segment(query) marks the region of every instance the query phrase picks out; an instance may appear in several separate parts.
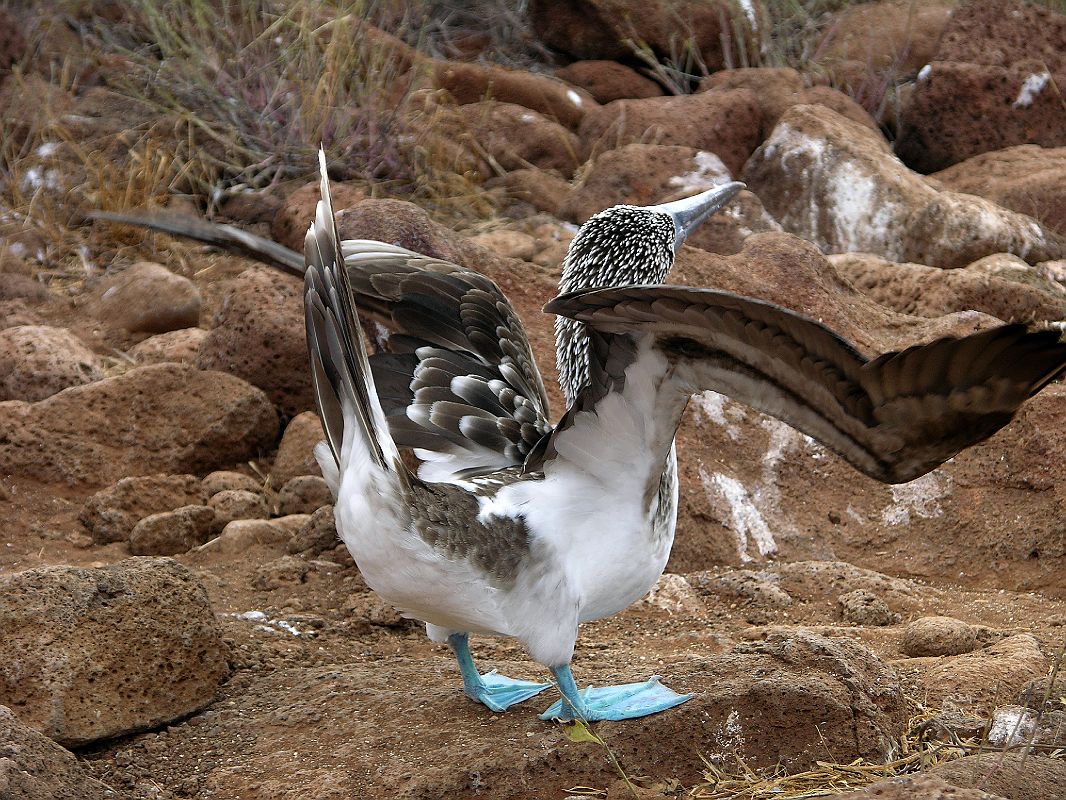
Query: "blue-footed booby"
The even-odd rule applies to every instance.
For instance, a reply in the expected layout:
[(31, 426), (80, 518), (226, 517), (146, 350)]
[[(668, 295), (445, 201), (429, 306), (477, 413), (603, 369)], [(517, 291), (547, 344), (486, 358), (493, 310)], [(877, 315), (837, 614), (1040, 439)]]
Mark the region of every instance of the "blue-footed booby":
[[(720, 291), (659, 285), (683, 236), (731, 192), (655, 207), (609, 209), (582, 225), (566, 260), (562, 294), (545, 308), (559, 315), (559, 359), (569, 407), (557, 425), (549, 425), (542, 382), (517, 318), (492, 283), (470, 272), (380, 243), (338, 241), (323, 158), (322, 197), (304, 247), (307, 339), (316, 398), (326, 437), (315, 453), (334, 494), (337, 529), (371, 588), (406, 615), (424, 621), (432, 640), (448, 643), (456, 654), (466, 694), (498, 712), (541, 692), (547, 685), (477, 672), (467, 643), (469, 633), (511, 636), (552, 672), (562, 697), (541, 716), (546, 719), (627, 719), (661, 711), (688, 700), (651, 678), (642, 682), (579, 691), (570, 668), (579, 623), (615, 614), (651, 589), (666, 565), (677, 517), (673, 438), (690, 395), (710, 388), (777, 417), (833, 449), (860, 471), (885, 482), (913, 480), (1008, 423), (1021, 403), (1066, 370), (1066, 348), (1055, 333), (1010, 324), (958, 339), (948, 338), (868, 360), (829, 329), (786, 308)], [(364, 341), (355, 296), (377, 317), (390, 317), (411, 333), (408, 350), (373, 363)], [(420, 449), (427, 461), (416, 475), (399, 456), (401, 443)]]

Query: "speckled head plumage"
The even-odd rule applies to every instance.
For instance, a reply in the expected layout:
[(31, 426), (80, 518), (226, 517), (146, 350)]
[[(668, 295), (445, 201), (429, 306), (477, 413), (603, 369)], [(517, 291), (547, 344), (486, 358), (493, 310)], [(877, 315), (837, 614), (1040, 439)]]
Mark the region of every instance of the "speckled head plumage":
[[(560, 293), (595, 287), (664, 283), (672, 266), (677, 250), (692, 230), (726, 203), (743, 188), (743, 184), (732, 182), (678, 201), (650, 206), (617, 205), (596, 214), (583, 224), (568, 251), (560, 284)], [(587, 341), (582, 323), (560, 317), (556, 321), (557, 360), (561, 383), (568, 402), (572, 401), (587, 382)]]

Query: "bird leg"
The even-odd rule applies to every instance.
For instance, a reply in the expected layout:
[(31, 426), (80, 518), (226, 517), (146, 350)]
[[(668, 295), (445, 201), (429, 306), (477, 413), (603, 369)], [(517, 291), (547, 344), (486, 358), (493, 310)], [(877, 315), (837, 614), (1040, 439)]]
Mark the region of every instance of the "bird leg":
[(551, 685), (513, 679), (500, 675), (494, 670), (484, 675), (478, 673), (468, 646), (468, 635), (464, 633), (457, 633), (448, 636), (448, 642), (458, 662), (463, 681), (464, 693), (470, 698), (482, 703), (494, 712), (502, 712), (511, 706), (533, 697)]
[(542, 720), (570, 721), (577, 719), (587, 722), (630, 719), (657, 713), (681, 704), (692, 698), (692, 694), (679, 695), (660, 683), (657, 675), (644, 682), (598, 688), (590, 687), (583, 692), (579, 691), (572, 675), (569, 665), (551, 668), (563, 697), (540, 716)]

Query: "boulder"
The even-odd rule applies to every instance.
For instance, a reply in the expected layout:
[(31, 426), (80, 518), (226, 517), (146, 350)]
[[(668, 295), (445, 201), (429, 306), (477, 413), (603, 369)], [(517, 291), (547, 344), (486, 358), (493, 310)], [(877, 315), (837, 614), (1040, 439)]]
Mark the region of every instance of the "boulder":
[(1017, 266), (1032, 282), (1026, 283), (989, 272), (986, 265), (980, 261), (960, 269), (946, 270), (919, 264), (895, 263), (874, 255), (863, 253), (829, 255), (829, 260), (835, 270), (861, 292), (878, 303), (901, 313), (933, 318), (956, 311), (976, 310), (1008, 322), (1028, 323), (1066, 319), (1066, 294), (1060, 286), (1049, 281), (1038, 285), (1034, 268), (1017, 258)]
[(170, 362), (188, 364), (195, 363), (199, 350), (208, 334), (206, 330), (197, 327), (193, 327), (168, 332), (149, 337), (129, 349), (128, 354), (135, 359), (138, 364), (143, 365)]
[(334, 499), (331, 490), (322, 477), (313, 475), (305, 475), (292, 478), (278, 491), (278, 507), (281, 515), (300, 514), (312, 514), (320, 508), (333, 503)]
[(459, 125), (457, 140), (469, 142), (468, 146), (477, 159), (484, 161), (482, 173), (489, 176), (500, 169), (507, 171), (531, 167), (554, 172), (566, 178), (571, 177), (578, 164), (578, 157), (581, 147), (577, 136), (567, 128), (537, 112), (516, 104), (493, 101), (463, 105), (457, 109)]
[(518, 169), (485, 182), (485, 187), (502, 194), (501, 202), (509, 216), (519, 218), (541, 212), (555, 215), (571, 189), (569, 182), (560, 176), (534, 169)]
[(142, 519), (134, 526), (129, 538), (129, 550), (133, 555), (152, 556), (166, 556), (184, 553), (207, 541), (222, 528), (225, 521), (217, 516), (214, 507), (202, 505), (189, 505), (151, 515)]
[(203, 478), (202, 485), (205, 493), (209, 497), (226, 490), (242, 490), (257, 493), (263, 488), (263, 482), (255, 477), (239, 472), (228, 470), (219, 470), (208, 474)]
[(600, 105), (621, 99), (637, 99), (664, 95), (662, 87), (654, 81), (642, 75), (635, 70), (616, 61), (588, 59), (575, 62), (556, 71), (554, 76), (588, 92)]
[(741, 68), (718, 71), (702, 79), (698, 91), (703, 92), (720, 92), (746, 88), (754, 92), (760, 109), (760, 142), (767, 136), (787, 109), (795, 105), (823, 105), (857, 123), (876, 131), (878, 125), (864, 109), (844, 93), (825, 86), (806, 87), (802, 76), (796, 70), (789, 68)]
[(529, 10), (533, 29), (544, 43), (575, 58), (616, 60), (631, 58), (638, 47), (643, 47), (658, 55), (669, 56), (683, 46), (695, 51), (709, 71), (720, 69), (739, 52), (757, 52), (757, 30), (767, 20), (759, 2), (735, 4), (721, 0), (648, 0), (644, 3), (625, 0), (533, 0)]
[(277, 415), (265, 394), (234, 376), (173, 364), (160, 364), (131, 370), (125, 374), (68, 390), (33, 404), (16, 402), (0, 403), (0, 426), (6, 433), (0, 441), (0, 474), (15, 475), (56, 484), (87, 487), (107, 485), (127, 476), (205, 471), (256, 457), (273, 443), (277, 434)]
[(230, 489), (218, 492), (212, 495), (208, 503), (220, 523), (220, 528), (231, 521), (238, 519), (267, 519), (270, 515), (267, 503), (263, 496), (257, 492), (240, 489)]
[(287, 546), (288, 552), (292, 554), (301, 553), (309, 558), (314, 558), (328, 551), (332, 551), (338, 544), (340, 540), (336, 529), (333, 507), (329, 506), (320, 508), (313, 512), (296, 533), (294, 533)]
[(904, 630), (900, 650), (909, 657), (952, 656), (971, 652), (978, 647), (978, 635), (974, 627), (960, 620), (944, 616), (920, 617), (909, 623)]
[(973, 63), (1006, 67), (1028, 63), (1041, 63), (1046, 70), (1056, 74), (1066, 72), (1066, 16), (1052, 6), (1014, 0), (971, 0), (958, 6), (951, 15), (941, 38), (936, 54), (937, 60)]
[(256, 267), (243, 272), (232, 281), (226, 299), (198, 353), (196, 364), (202, 370), (218, 370), (242, 378), (263, 391), (285, 414), (294, 415), (314, 407), (304, 334), (303, 284), (300, 279), (274, 269)]
[(137, 262), (122, 271), (106, 276), (95, 287), (89, 306), (90, 312), (106, 325), (136, 332), (162, 333), (196, 326), (199, 321), (201, 302), (200, 292), (192, 281), (169, 270), (161, 264), (150, 262)]
[(1037, 641), (1031, 634), (1018, 634), (1002, 640), (986, 648), (939, 660), (926, 672), (923, 682), (924, 696), (932, 707), (950, 702), (954, 707), (989, 716), (1007, 698), (1014, 697), (1028, 681), (1045, 673), (1048, 661), (1041, 652)]
[[(314, 219), (316, 206), (320, 198), (319, 181), (315, 180), (302, 186), (289, 194), (274, 215), (271, 227), (271, 235), (274, 240), (299, 253), (303, 253), (305, 236), (310, 225)], [(335, 211), (340, 211), (356, 204), (367, 197), (366, 189), (354, 183), (331, 181), (330, 192)]]
[[(928, 773), (966, 791), (980, 790), (1014, 800), (1060, 800), (1066, 781), (1066, 763), (1062, 759), (1031, 752), (994, 752), (967, 756), (935, 765)], [(965, 796), (960, 793), (951, 797), (961, 799)]]
[(33, 402), (45, 399), (68, 387), (85, 385), (103, 377), (102, 361), (67, 329), (40, 325), (17, 325), (0, 330), (0, 401), (15, 400)]
[(37, 730), (25, 724), (6, 707), (0, 705), (0, 796), (8, 800), (120, 800), (120, 794), (93, 778), (73, 754)]
[(1066, 85), (1066, 71), (1052, 74), (1044, 67), (1033, 65), (1004, 67), (960, 62), (934, 61), (921, 71), (902, 111), (895, 151), (910, 168), (925, 173), (935, 172), (980, 154), (1024, 144), (1034, 144), (1049, 148), (1066, 146), (1066, 105), (1057, 87)]
[(977, 789), (961, 788), (936, 775), (918, 774), (891, 778), (876, 782), (864, 788), (855, 791), (834, 795), (835, 800), (925, 800), (1006, 800), (1006, 798)]
[(204, 588), (187, 569), (169, 559), (131, 559), (101, 568), (48, 567), (0, 576), (0, 702), (15, 711), (20, 720), (65, 746), (77, 746), (154, 727), (197, 711), (214, 699), (220, 681), (228, 674), (227, 650)]
[(931, 175), (947, 189), (983, 197), (997, 204), (1034, 218), (1047, 228), (1061, 235), (1066, 235), (1066, 147), (1046, 148), (1035, 145), (1020, 145), (1015, 147), (980, 154)]
[(892, 611), (886, 602), (876, 594), (864, 589), (857, 589), (840, 595), (836, 600), (843, 620), (852, 624), (866, 626), (887, 626), (899, 621), (900, 616)]
[(742, 178), (760, 198), (768, 211), (786, 230), (813, 241), (826, 252), (869, 252), (894, 261), (909, 261), (945, 268), (965, 265), (991, 253), (1012, 252), (1031, 263), (1057, 258), (1066, 250), (1064, 240), (1026, 216), (1002, 208), (981, 198), (937, 189), (905, 167), (892, 153), (879, 135), (821, 106), (795, 106), (786, 112), (771, 135), (748, 162)]
[(314, 411), (306, 411), (290, 420), (283, 435), (270, 473), (273, 485), (279, 488), (298, 475), (322, 475), (314, 454), (314, 447), (325, 438), (319, 418)]
[(471, 241), (494, 252), (503, 257), (526, 261), (530, 261), (537, 253), (537, 241), (533, 235), (521, 231), (502, 228), (470, 237)]
[(762, 114), (756, 94), (749, 89), (735, 89), (679, 96), (615, 101), (589, 112), (581, 126), (579, 134), (587, 156), (633, 143), (685, 146), (711, 152), (719, 157), (731, 174), (738, 174), (760, 140)]
[(115, 484), (99, 491), (89, 498), (80, 514), (80, 520), (89, 531), (95, 543), (102, 544), (127, 540), (138, 522), (148, 516), (192, 504), (203, 504), (207, 499), (208, 495), (198, 478), (192, 475), (150, 475), (121, 479)]

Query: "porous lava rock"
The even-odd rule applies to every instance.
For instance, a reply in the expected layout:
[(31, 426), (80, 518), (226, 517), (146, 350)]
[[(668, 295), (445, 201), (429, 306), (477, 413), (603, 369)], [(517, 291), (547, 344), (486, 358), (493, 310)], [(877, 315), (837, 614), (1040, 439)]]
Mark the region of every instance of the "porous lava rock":
[(649, 0), (637, 3), (626, 0), (534, 0), (529, 9), (531, 24), (543, 42), (578, 59), (618, 60), (633, 56), (636, 47), (643, 46), (658, 54), (667, 55), (677, 50), (679, 36), (687, 40), (709, 70), (721, 69), (729, 57), (746, 48), (747, 53), (757, 49), (755, 33), (765, 17), (759, 2), (735, 4), (722, 0)]
[(931, 173), (986, 152), (1027, 144), (1034, 144), (1049, 148), (1066, 146), (1066, 107), (1058, 87), (1066, 84), (1066, 72), (1053, 74), (1036, 65), (1003, 67), (961, 62), (935, 61), (921, 71), (902, 112), (895, 151), (906, 165), (919, 172)]
[(598, 103), (604, 104), (620, 99), (635, 99), (660, 96), (664, 94), (662, 87), (654, 81), (642, 75), (632, 68), (616, 61), (589, 59), (577, 61), (556, 71), (555, 76), (590, 93)]
[(461, 125), (460, 139), (472, 138), (471, 151), (480, 159), (486, 160), (482, 170), (484, 174), (490, 175), (500, 168), (506, 171), (531, 167), (554, 172), (566, 178), (572, 176), (577, 165), (581, 148), (577, 135), (562, 125), (535, 111), (516, 104), (491, 101), (460, 106), (458, 112)]
[(938, 190), (895, 158), (881, 136), (821, 106), (794, 106), (787, 111), (772, 133), (746, 165), (742, 178), (762, 201), (769, 213), (787, 230), (812, 241), (827, 252), (870, 252), (894, 261), (908, 261), (945, 268), (963, 266), (991, 253), (1011, 252), (1032, 263), (1060, 257), (1066, 247), (1062, 239), (1032, 219), (975, 196)]
[(162, 333), (196, 326), (199, 321), (201, 298), (199, 290), (191, 280), (172, 272), (162, 265), (152, 262), (138, 262), (121, 271), (106, 277), (98, 283), (88, 307), (92, 314), (107, 325), (135, 332)]
[(1051, 6), (1017, 0), (971, 0), (958, 5), (949, 18), (936, 53), (937, 60), (973, 63), (1007, 67), (1022, 63), (1039, 63), (1052, 73), (1066, 73), (1066, 15)]
[(286, 427), (270, 472), (274, 485), (280, 487), (296, 476), (303, 475), (321, 475), (321, 471), (314, 455), (314, 448), (319, 442), (324, 441), (325, 437), (318, 415), (311, 410), (295, 416)]
[(220, 528), (230, 521), (237, 519), (265, 519), (270, 517), (269, 510), (265, 498), (257, 492), (240, 489), (228, 489), (213, 494), (208, 503), (220, 523)]
[(298, 278), (273, 269), (257, 267), (244, 271), (231, 282), (226, 299), (199, 351), (196, 363), (200, 369), (222, 371), (241, 378), (264, 391), (285, 414), (295, 415), (314, 406), (304, 333), (303, 285)]
[(278, 493), (278, 507), (281, 515), (298, 514), (312, 514), (321, 507), (332, 504), (334, 499), (329, 487), (322, 477), (313, 475), (301, 475), (293, 478), (286, 483)]
[(638, 143), (683, 146), (711, 152), (718, 156), (732, 174), (738, 174), (760, 140), (762, 112), (756, 94), (749, 89), (743, 88), (680, 96), (614, 101), (587, 114), (579, 132), (587, 156), (627, 144)]
[(103, 375), (101, 360), (67, 329), (41, 325), (18, 325), (0, 330), (0, 401), (15, 400), (33, 402), (45, 399), (68, 387), (84, 385), (100, 379)]
[(128, 476), (206, 471), (255, 457), (275, 441), (278, 428), (277, 415), (267, 396), (260, 390), (231, 375), (174, 364), (161, 364), (134, 369), (121, 375), (67, 390), (37, 403), (0, 402), (0, 473), (60, 484), (90, 488), (109, 484)]
[(866, 253), (831, 254), (828, 258), (834, 269), (860, 291), (878, 303), (901, 313), (927, 317), (937, 317), (947, 313), (969, 310), (976, 310), (1009, 322), (1028, 323), (1066, 319), (1066, 292), (1047, 281), (1047, 287), (1037, 284), (1033, 268), (1019, 260), (1019, 266), (1026, 271), (1032, 282), (1027, 283), (990, 273), (980, 261), (961, 269), (945, 270), (919, 264), (897, 263)]
[(20, 720), (65, 746), (79, 746), (163, 724), (204, 707), (214, 699), (220, 681), (228, 674), (226, 648), (203, 586), (186, 568), (169, 559), (131, 559), (101, 568), (48, 567), (0, 576), (0, 702), (16, 712)]
[[(289, 194), (274, 215), (271, 227), (272, 239), (299, 253), (303, 253), (305, 236), (311, 223), (314, 219), (316, 207), (320, 197), (319, 181), (315, 180), (302, 186)], [(353, 183), (338, 181), (331, 181), (330, 192), (334, 210), (340, 211), (358, 203), (367, 197), (366, 189)]]
[(206, 542), (223, 527), (224, 522), (218, 518), (213, 507), (202, 505), (189, 505), (144, 517), (134, 527), (129, 536), (129, 550), (133, 555), (154, 556), (166, 556), (180, 554)]
[(1016, 634), (980, 650), (942, 659), (932, 666), (924, 676), (923, 689), (930, 705), (950, 702), (954, 707), (980, 714), (990, 715), (1005, 699), (1014, 697), (1028, 681), (1045, 673), (1049, 661), (1042, 653), (1036, 638), (1029, 634)]
[(970, 652), (978, 648), (978, 638), (976, 628), (963, 621), (946, 616), (920, 617), (907, 624), (904, 630), (900, 648), (909, 657), (952, 656)]
[(192, 504), (203, 504), (209, 497), (197, 476), (187, 475), (151, 475), (123, 478), (113, 485), (96, 492), (87, 500), (80, 513), (80, 520), (89, 531), (95, 543), (102, 544), (127, 540), (138, 522), (148, 516)]
[(35, 729), (22, 722), (7, 707), (0, 705), (0, 796), (8, 800), (120, 800), (119, 793), (94, 779), (72, 753)]
[(1006, 800), (1006, 798), (975, 788), (961, 788), (937, 775), (919, 774), (891, 778), (876, 782), (856, 791), (835, 795), (837, 800)]
[(138, 364), (144, 365), (168, 362), (188, 364), (195, 363), (200, 348), (209, 332), (198, 327), (192, 327), (154, 335), (131, 347), (128, 354), (136, 360)]
[(1048, 228), (1062, 235), (1066, 235), (1066, 147), (1047, 148), (1036, 145), (1020, 145), (977, 155), (931, 175), (945, 187), (954, 191), (981, 196), (1002, 206), (1032, 217)]
[[(1066, 761), (1035, 752), (993, 752), (966, 756), (933, 766), (928, 773), (966, 791), (980, 790), (1012, 800), (1059, 800), (1066, 785)], [(961, 792), (953, 797), (965, 797)]]

